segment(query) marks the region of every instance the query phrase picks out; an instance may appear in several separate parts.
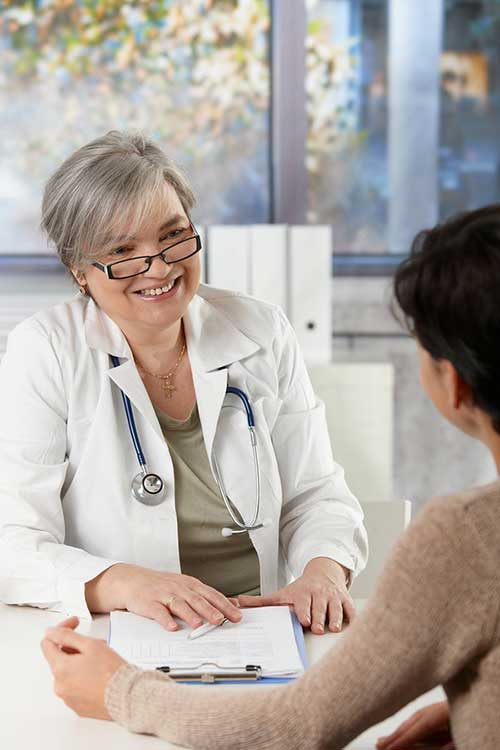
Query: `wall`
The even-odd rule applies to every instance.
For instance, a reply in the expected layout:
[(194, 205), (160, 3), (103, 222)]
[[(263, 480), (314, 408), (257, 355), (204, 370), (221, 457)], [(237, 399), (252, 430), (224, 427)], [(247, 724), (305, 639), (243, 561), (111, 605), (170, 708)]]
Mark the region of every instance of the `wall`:
[(493, 480), (496, 476), (494, 464), (489, 454), (482, 444), (461, 433), (442, 418), (420, 388), (415, 343), (411, 338), (403, 334), (388, 310), (391, 286), (388, 278), (354, 278), (347, 277), (333, 279), (333, 349), (335, 362), (356, 362), (371, 361), (392, 362), (395, 369), (394, 438), (394, 496), (412, 500), (417, 508), (436, 494), (444, 494)]

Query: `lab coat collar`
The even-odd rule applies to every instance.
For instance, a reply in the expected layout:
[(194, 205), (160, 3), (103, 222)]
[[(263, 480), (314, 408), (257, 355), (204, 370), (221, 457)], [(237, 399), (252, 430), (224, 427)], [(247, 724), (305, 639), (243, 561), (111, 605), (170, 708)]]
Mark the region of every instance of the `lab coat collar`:
[[(208, 456), (211, 458), (217, 423), (227, 387), (227, 366), (256, 352), (261, 347), (240, 330), (202, 294), (210, 294), (210, 290), (202, 286), (199, 294), (194, 297), (183, 320), (201, 422)], [(158, 436), (163, 440), (161, 429), (153, 407), (133, 360), (132, 352), (122, 331), (90, 298), (87, 302), (85, 322), (85, 333), (88, 346), (123, 359), (119, 366), (109, 368), (108, 375), (116, 383), (153, 427)]]
[[(199, 292), (193, 299), (183, 320), (187, 346), (191, 364), (194, 385), (207, 455), (213, 470), (213, 448), (216, 430), (228, 383), (228, 366), (251, 355), (261, 347), (246, 335), (210, 301), (210, 296), (220, 294), (205, 285), (200, 285)], [(231, 292), (220, 292), (221, 296), (231, 295)]]
[(232, 363), (243, 359), (253, 354), (260, 348), (259, 344), (244, 333), (209, 300), (210, 288), (200, 284), (199, 292), (192, 300), (183, 321), (188, 351), (193, 370), (200, 372), (210, 372), (222, 369)]
[[(193, 370), (208, 372), (221, 369), (254, 353), (259, 349), (260, 345), (245, 334), (208, 299), (211, 290), (204, 285), (200, 285), (200, 289), (191, 302), (183, 320), (188, 350)], [(121, 358), (132, 359), (132, 354), (126, 338), (119, 327), (90, 297), (87, 302), (85, 318), (85, 333), (87, 346)]]
[(100, 350), (108, 354), (123, 358), (132, 359), (132, 354), (129, 345), (123, 333), (117, 324), (96, 304), (92, 298), (88, 298), (84, 322), (86, 342), (89, 348)]

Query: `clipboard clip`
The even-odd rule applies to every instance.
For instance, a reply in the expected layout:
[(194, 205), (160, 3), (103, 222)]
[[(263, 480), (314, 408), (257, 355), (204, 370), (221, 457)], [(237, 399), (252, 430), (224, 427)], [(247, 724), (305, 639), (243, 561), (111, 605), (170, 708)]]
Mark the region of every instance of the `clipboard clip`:
[(156, 670), (167, 674), (171, 679), (189, 682), (199, 682), (207, 684), (212, 684), (218, 681), (236, 681), (243, 680), (254, 681), (259, 680), (262, 676), (262, 668), (258, 665), (249, 665), (239, 668), (219, 666), (217, 663), (201, 663), (197, 668), (184, 668), (178, 667), (172, 668), (167, 665), (156, 667)]

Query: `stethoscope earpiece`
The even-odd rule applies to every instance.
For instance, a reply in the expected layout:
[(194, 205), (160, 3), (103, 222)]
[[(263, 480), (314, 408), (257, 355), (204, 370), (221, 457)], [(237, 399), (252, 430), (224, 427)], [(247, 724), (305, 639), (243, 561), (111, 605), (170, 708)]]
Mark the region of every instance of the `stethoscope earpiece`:
[(253, 525), (241, 525), (241, 528), (235, 529), (228, 527), (223, 527), (221, 530), (221, 535), (224, 537), (229, 537), (233, 535), (245, 533), (263, 528), (271, 527), (272, 522), (270, 518), (265, 518), (261, 523), (257, 523)]

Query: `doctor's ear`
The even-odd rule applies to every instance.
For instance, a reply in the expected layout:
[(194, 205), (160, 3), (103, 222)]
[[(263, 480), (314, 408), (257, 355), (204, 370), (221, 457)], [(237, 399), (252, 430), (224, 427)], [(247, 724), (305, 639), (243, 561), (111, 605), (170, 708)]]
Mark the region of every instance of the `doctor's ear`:
[(79, 287), (79, 292), (84, 296), (88, 294), (86, 286), (87, 282), (85, 276), (82, 272), (77, 270), (71, 269), (71, 272), (75, 280)]

